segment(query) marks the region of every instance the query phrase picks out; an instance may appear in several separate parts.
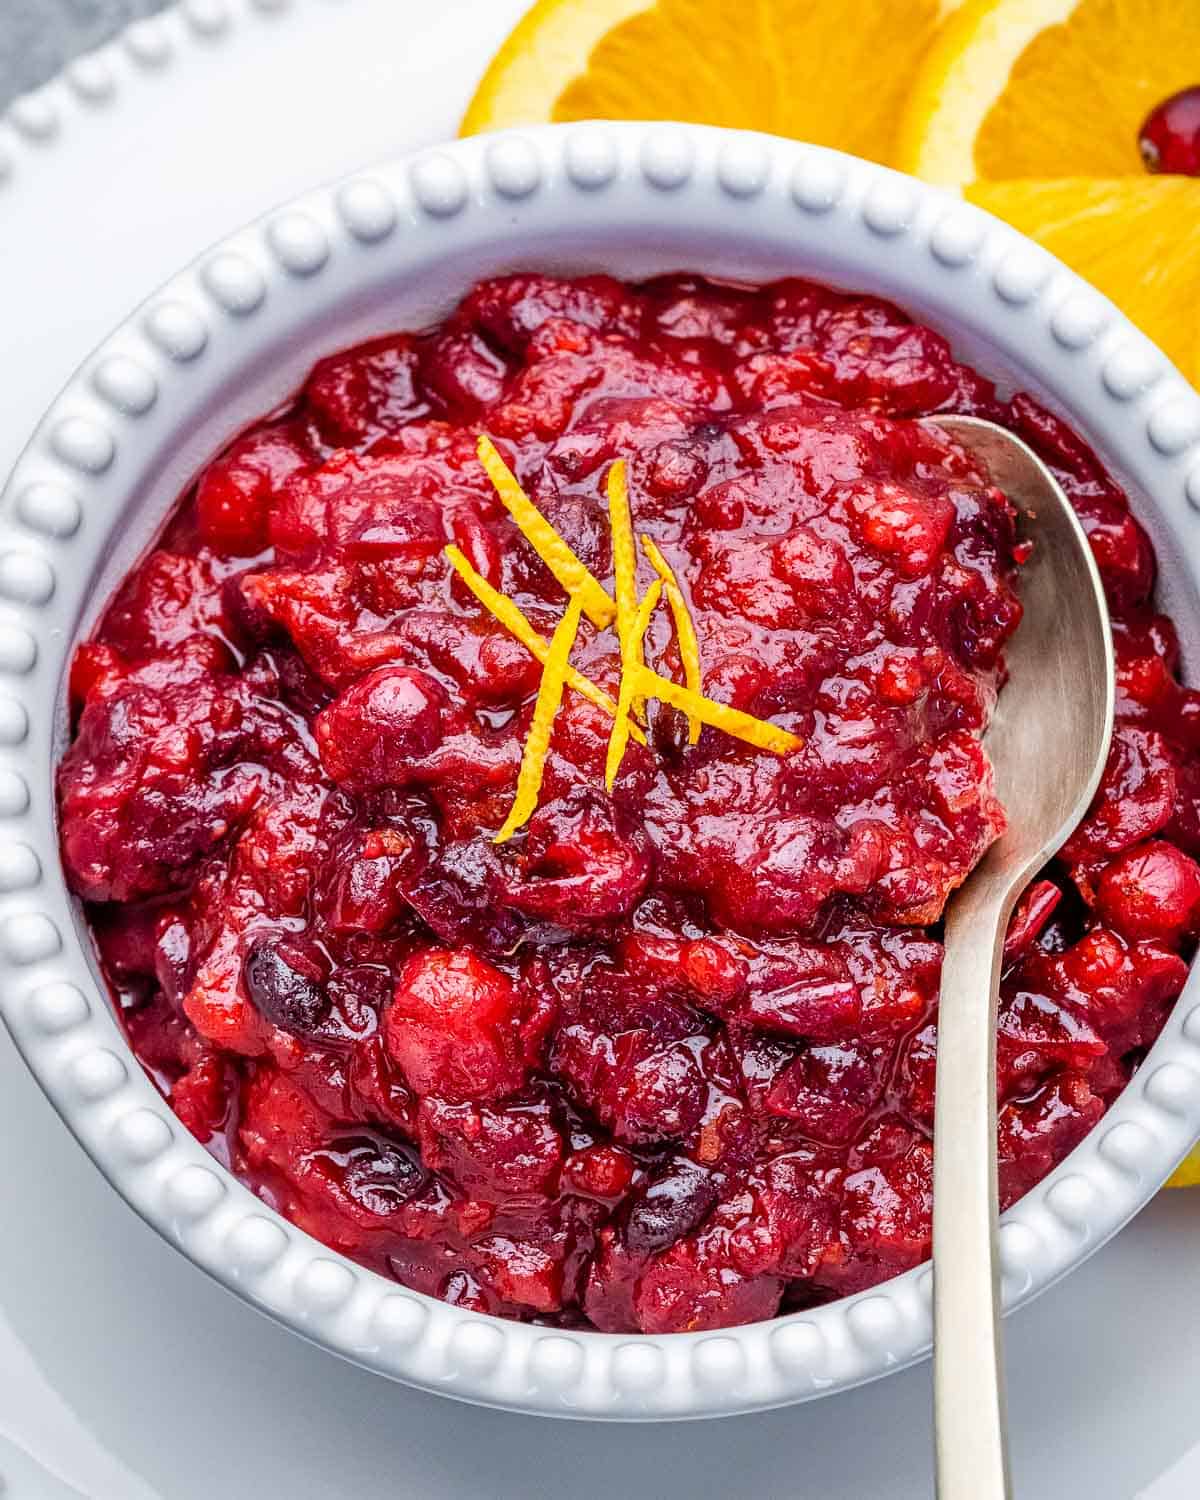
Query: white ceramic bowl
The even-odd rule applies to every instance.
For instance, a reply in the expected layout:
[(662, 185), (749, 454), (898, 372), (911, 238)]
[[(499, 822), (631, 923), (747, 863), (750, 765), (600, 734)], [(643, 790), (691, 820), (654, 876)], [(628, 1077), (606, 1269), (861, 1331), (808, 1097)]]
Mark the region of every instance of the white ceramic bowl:
[[(13, 473), (0, 506), (0, 1007), (23, 1055), (68, 1125), (126, 1201), (196, 1263), (258, 1308), (325, 1347), (380, 1372), (445, 1394), (534, 1413), (632, 1419), (692, 1417), (754, 1410), (838, 1391), (914, 1361), (930, 1347), (929, 1268), (828, 1306), (723, 1333), (634, 1338), (533, 1328), (461, 1310), (407, 1291), (331, 1252), (263, 1206), (180, 1126), (134, 1060), (116, 1023), (59, 867), (52, 769), (65, 741), (64, 668), (72, 647), (189, 479), (232, 433), (291, 394), (318, 356), (377, 332), (431, 323), (479, 277), (506, 269), (605, 270), (627, 278), (686, 268), (753, 281), (794, 273), (889, 296), (951, 337), (958, 354), (1001, 382), (1033, 391), (1085, 433), (1131, 489), (1160, 554), (1164, 601), (1183, 631), (1185, 658), (1200, 659), (1200, 398), (1114, 308), (1030, 241), (963, 203), (889, 171), (823, 150), (763, 136), (673, 125), (591, 124), (469, 140), (322, 189), (232, 236), (160, 290), (85, 363), (47, 415)], [(1005, 1307), (1020, 1305), (1081, 1261), (1147, 1201), (1200, 1131), (1200, 1000), (1195, 972), (1160, 1039), (1111, 1112), (1057, 1170), (1005, 1215), (1002, 1233)]]

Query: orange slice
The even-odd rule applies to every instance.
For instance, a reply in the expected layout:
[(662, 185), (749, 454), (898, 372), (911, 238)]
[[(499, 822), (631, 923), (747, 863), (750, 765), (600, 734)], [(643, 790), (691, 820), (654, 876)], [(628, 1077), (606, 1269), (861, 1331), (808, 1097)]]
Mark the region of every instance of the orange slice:
[(893, 158), (898, 121), (909, 81), (943, 18), (959, 0), (857, 0), (852, 7), (823, 0), (563, 0), (539, 0), (515, 29), (485, 74), (462, 122), (462, 134), (539, 122), (588, 119), (674, 119), (762, 130), (833, 146), (884, 162)]
[(970, 0), (942, 29), (913, 84), (900, 134), (899, 165), (932, 181), (955, 187), (1042, 243), (1105, 292), (1195, 381), (1200, 381), (1200, 179), (1148, 174), (1137, 147), (1140, 127), (1152, 109), (1183, 88), (1200, 83), (1200, 10), (1196, 0)]
[(1187, 1156), (1169, 1179), (1165, 1185), (1170, 1188), (1174, 1188), (1200, 1186), (1200, 1147), (1197, 1147)]
[(1200, 384), (1200, 178), (1143, 176), (1139, 178), (981, 181), (968, 188), (966, 196), (1035, 238), (1115, 301), (1194, 383)]
[(1146, 176), (1138, 148), (1138, 131), (1149, 111), (1173, 94), (1200, 81), (1200, 14), (1195, 0), (970, 0), (942, 29), (913, 81), (900, 134), (897, 165), (931, 181), (959, 187), (977, 179)]

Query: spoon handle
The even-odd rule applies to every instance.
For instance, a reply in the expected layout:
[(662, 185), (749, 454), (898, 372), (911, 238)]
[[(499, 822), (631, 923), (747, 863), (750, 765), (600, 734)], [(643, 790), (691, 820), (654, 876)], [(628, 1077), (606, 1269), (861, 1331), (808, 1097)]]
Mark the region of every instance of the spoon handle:
[(997, 1002), (1005, 928), (1015, 896), (978, 877), (961, 888), (947, 914), (939, 1010), (935, 1118), (933, 1243), (935, 1438), (938, 1500), (1009, 1500), (1011, 1494), (1008, 1470), (997, 1247), (996, 1099), (995, 1042)]

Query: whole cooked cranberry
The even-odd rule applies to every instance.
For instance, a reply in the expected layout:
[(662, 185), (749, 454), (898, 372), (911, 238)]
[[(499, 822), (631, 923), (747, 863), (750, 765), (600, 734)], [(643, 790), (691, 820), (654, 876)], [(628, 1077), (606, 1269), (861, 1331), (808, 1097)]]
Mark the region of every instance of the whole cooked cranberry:
[(574, 1152), (563, 1165), (562, 1182), (564, 1189), (600, 1199), (617, 1199), (627, 1190), (634, 1176), (635, 1162), (631, 1155), (620, 1147), (600, 1144), (595, 1144)]
[(678, 440), (664, 440), (653, 449), (646, 460), (644, 484), (649, 493), (659, 499), (673, 503), (684, 500), (696, 494), (703, 484), (708, 474), (708, 465), (701, 450), (697, 446)]
[(380, 667), (349, 687), (315, 719), (314, 730), (323, 765), (330, 776), (349, 792), (364, 792), (383, 787), (404, 785), (410, 778), (412, 763), (428, 755), (441, 743), (444, 689), (428, 674), (409, 667)]
[(707, 1234), (703, 1229), (697, 1236), (684, 1238), (653, 1259), (638, 1283), (634, 1301), (635, 1322), (642, 1331), (652, 1334), (693, 1332), (760, 1321), (776, 1315), (784, 1282), (774, 1276), (744, 1276), (729, 1260), (726, 1234)]
[(538, 330), (551, 321), (569, 321), (583, 328), (607, 332), (613, 330), (632, 332), (636, 329), (636, 313), (626, 288), (612, 277), (597, 275), (564, 279), (541, 274), (518, 274), (480, 282), (470, 293), (463, 306), (463, 313), (483, 329), (500, 347), (515, 354), (521, 353)]
[(416, 352), (410, 336), (382, 338), (324, 360), (315, 367), (304, 390), (304, 398), (322, 433), (333, 446), (351, 446), (384, 432), (395, 432), (427, 413), (430, 408), (415, 387)]
[(328, 1013), (329, 1003), (316, 961), (298, 945), (273, 937), (255, 939), (247, 952), (243, 966), (243, 976), (249, 997), (261, 1014), (274, 1025), (298, 1035), (310, 1033), (317, 1029)]
[(526, 1067), (521, 1029), (525, 1010), (519, 990), (503, 972), (468, 950), (452, 951), (434, 949), (415, 954), (401, 969), (382, 1029), (385, 1049), (418, 1095), (434, 1095), (457, 1102), (490, 1100), (514, 1092), (525, 1081)]
[(648, 1144), (685, 1137), (695, 1128), (703, 1114), (708, 1091), (706, 1082), (692, 1053), (684, 1045), (674, 1045), (641, 1058), (628, 1070), (618, 1091), (614, 1131), (621, 1138), (633, 1144)]
[(652, 871), (646, 835), (612, 800), (582, 786), (564, 798), (541, 807), (531, 819), (518, 874), (505, 882), (504, 892), (507, 903), (526, 915), (547, 919), (570, 930), (585, 930), (599, 922), (628, 914), (644, 891)]
[(326, 1148), (309, 1153), (305, 1163), (312, 1177), (327, 1184), (343, 1209), (349, 1208), (355, 1219), (365, 1227), (375, 1227), (402, 1208), (425, 1184), (428, 1175), (409, 1149), (389, 1141), (367, 1136), (332, 1140)]
[(1200, 176), (1200, 84), (1174, 94), (1151, 111), (1140, 128), (1138, 142), (1144, 163), (1150, 172), (1194, 176)]
[(248, 557), (262, 551), (268, 543), (269, 515), (274, 493), (286, 480), (314, 461), (312, 452), (295, 426), (288, 424), (254, 430), (239, 439), (205, 471), (198, 486), (196, 500), (197, 525), (204, 541), (220, 553)]
[(427, 389), (442, 401), (457, 416), (472, 420), (485, 408), (499, 399), (508, 373), (508, 365), (485, 341), (468, 329), (457, 329), (440, 334), (423, 348), (419, 373)]
[(483, 1104), (450, 1104), (443, 1099), (425, 1098), (419, 1108), (420, 1149), (425, 1164), (442, 1173), (477, 1200), (503, 1202), (507, 1197), (552, 1193), (563, 1156), (563, 1141), (555, 1126), (552, 1111), (544, 1101), (506, 1107)]
[(953, 505), (943, 497), (924, 497), (891, 481), (860, 480), (853, 486), (845, 501), (851, 531), (860, 543), (887, 558), (903, 579), (913, 579), (928, 573), (947, 541), (954, 518)]
[(774, 572), (791, 586), (799, 608), (806, 616), (818, 618), (845, 615), (847, 598), (853, 586), (853, 575), (842, 549), (835, 543), (818, 536), (808, 526), (797, 526), (775, 546), (772, 564)]
[(663, 1250), (699, 1225), (717, 1200), (718, 1191), (710, 1172), (684, 1157), (671, 1164), (632, 1204), (625, 1230), (625, 1240), (630, 1250), (637, 1254), (647, 1254)]
[(1200, 866), (1170, 843), (1154, 840), (1126, 851), (1105, 868), (1097, 888), (1096, 908), (1104, 921), (1130, 939), (1174, 940), (1194, 932), (1200, 910)]
[(815, 1281), (847, 1295), (895, 1275), (921, 1261), (928, 1253), (931, 1236), (932, 1202), (932, 1146), (915, 1138), (905, 1151), (868, 1162), (845, 1178), (840, 1247), (816, 1270)]

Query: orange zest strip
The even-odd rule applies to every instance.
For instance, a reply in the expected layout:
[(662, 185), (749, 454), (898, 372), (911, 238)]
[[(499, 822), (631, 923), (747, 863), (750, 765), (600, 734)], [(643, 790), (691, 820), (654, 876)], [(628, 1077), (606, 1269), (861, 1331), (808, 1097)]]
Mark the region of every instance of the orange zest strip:
[(569, 657), (578, 632), (583, 607), (581, 599), (573, 596), (553, 633), (524, 749), (515, 798), (509, 814), (493, 841), (498, 844), (506, 841), (529, 820), (537, 806), (553, 724), (561, 703), (569, 665)]
[(584, 612), (593, 625), (601, 630), (611, 622), (616, 612), (613, 600), (563, 538), (527, 496), (487, 435), (481, 433), (477, 442), (478, 457), (498, 495), (520, 530), (570, 597), (580, 599)]
[[(610, 736), (606, 760), (605, 777), (606, 789), (611, 792), (626, 748), (631, 726), (630, 719), (638, 682), (637, 671), (623, 668), (616, 714)], [(650, 586), (638, 607), (631, 636), (631, 646), (637, 659), (633, 665), (639, 670), (646, 671), (640, 660), (643, 639), (650, 620), (661, 598), (663, 586), (661, 580), (656, 579)]]
[(616, 460), (610, 467), (607, 483), (615, 583), (617, 633), (621, 644), (623, 661), (628, 651), (628, 645), (637, 612), (636, 587), (636, 558), (624, 461)]
[[(674, 624), (681, 663), (683, 667), (686, 686), (698, 695), (702, 688), (702, 677), (698, 639), (691, 613), (673, 570), (653, 540), (643, 533), (641, 540), (643, 550), (663, 583)], [(694, 714), (688, 713), (689, 744), (695, 744), (699, 738), (702, 721)]]
[(800, 748), (803, 739), (778, 726), (712, 700), (666, 678), (644, 666), (638, 666), (631, 673), (638, 679), (638, 691), (649, 697), (655, 697), (709, 725), (759, 748), (782, 754)]
[[(445, 547), (445, 555), (474, 597), (545, 667), (549, 656), (550, 646), (513, 601), (490, 585), (472, 566), (458, 547), (452, 545)], [(619, 706), (610, 696), (583, 674), (568, 665), (565, 681), (569, 686), (606, 713), (615, 717)], [(646, 745), (645, 737), (636, 724), (630, 724), (627, 730), (637, 743)]]
[(636, 576), (637, 562), (624, 461), (618, 458), (610, 467), (607, 478), (607, 488), (612, 546), (616, 611), (616, 625), (621, 657), (621, 678), (617, 717), (611, 730), (606, 760), (605, 782), (611, 792), (629, 738), (623, 728), (621, 705), (626, 704), (626, 712), (640, 707), (631, 669), (643, 662), (640, 643), (645, 627), (638, 634), (637, 625), (639, 617)]
[[(616, 596), (616, 628), (621, 649), (622, 674), (631, 666), (644, 663), (641, 636), (635, 639), (634, 628), (637, 612), (636, 572), (637, 562), (624, 459), (618, 459), (610, 466), (607, 481), (614, 573), (614, 592)], [(631, 700), (634, 715), (641, 720), (644, 710), (644, 698), (636, 692)]]

